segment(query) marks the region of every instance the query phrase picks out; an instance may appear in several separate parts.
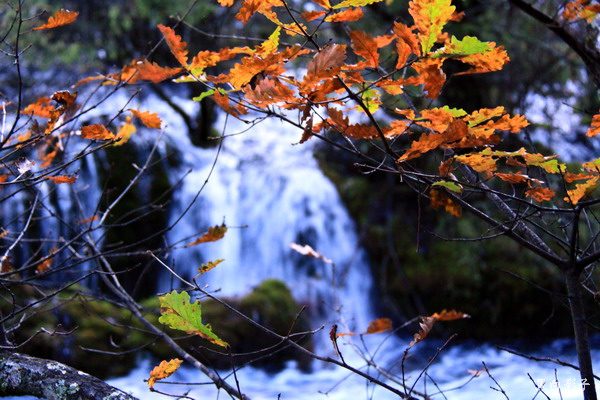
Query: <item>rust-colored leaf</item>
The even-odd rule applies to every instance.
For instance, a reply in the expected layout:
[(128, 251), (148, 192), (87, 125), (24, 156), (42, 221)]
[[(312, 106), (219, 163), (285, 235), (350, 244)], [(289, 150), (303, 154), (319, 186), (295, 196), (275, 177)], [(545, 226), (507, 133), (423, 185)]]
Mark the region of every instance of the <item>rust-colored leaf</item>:
[(333, 44), (323, 48), (310, 62), (307, 67), (307, 73), (304, 79), (305, 84), (312, 84), (317, 82), (322, 79), (338, 74), (346, 58), (346, 45)]
[(226, 224), (214, 226), (209, 228), (207, 232), (200, 237), (194, 241), (187, 244), (186, 247), (190, 247), (195, 246), (199, 244), (211, 242), (215, 242), (221, 240), (225, 235), (228, 229)]
[(179, 359), (173, 359), (169, 361), (162, 360), (159, 365), (154, 367), (150, 374), (148, 381), (148, 385), (150, 389), (153, 389), (156, 382), (160, 380), (165, 379), (169, 377), (178, 370), (181, 365), (183, 361)]
[(149, 128), (154, 129), (160, 129), (162, 122), (160, 118), (157, 113), (155, 113), (148, 111), (142, 111), (134, 109), (130, 109), (131, 114), (141, 121), (143, 125)]
[(600, 134), (600, 113), (595, 115), (594, 115), (592, 119), (591, 125), (586, 134), (589, 137), (594, 137)]
[(49, 176), (48, 179), (56, 184), (72, 184), (76, 182), (77, 178), (76, 176), (62, 175), (58, 175), (56, 176)]
[(365, 59), (366, 63), (365, 67), (377, 68), (379, 64), (379, 56), (377, 43), (374, 38), (362, 31), (351, 31), (350, 36), (352, 44), (352, 48), (355, 53), (359, 56)]
[(393, 324), (391, 319), (387, 318), (379, 318), (377, 319), (372, 321), (369, 325), (367, 329), (367, 334), (374, 334), (381, 333), (389, 331), (393, 328)]
[(445, 310), (445, 309), (438, 313), (435, 313), (430, 316), (438, 321), (453, 321), (463, 319), (470, 318), (470, 315), (456, 310)]
[(544, 187), (532, 187), (525, 192), (526, 196), (532, 198), (534, 201), (539, 202), (549, 201), (553, 199), (556, 194), (552, 189)]
[(325, 21), (334, 23), (345, 22), (354, 22), (359, 20), (363, 18), (364, 14), (362, 8), (349, 8), (337, 13), (332, 14), (325, 18)]
[(115, 135), (107, 129), (104, 125), (98, 124), (94, 124), (90, 125), (86, 125), (81, 128), (81, 134), (83, 138), (93, 140), (110, 140), (115, 139)]
[(35, 31), (53, 29), (59, 27), (71, 24), (76, 21), (79, 14), (78, 12), (61, 9), (51, 16), (46, 23), (32, 29)]
[(22, 110), (22, 114), (30, 115), (48, 119), (52, 117), (56, 111), (56, 109), (52, 103), (52, 99), (48, 97), (42, 97), (38, 99), (34, 103), (30, 104)]
[(436, 319), (432, 317), (422, 317), (419, 323), (420, 329), (414, 336), (412, 341), (410, 342), (409, 346), (413, 346), (425, 339), (429, 334), (435, 324)]
[(188, 54), (187, 43), (182, 40), (181, 36), (177, 35), (173, 29), (159, 23), (158, 28), (161, 32), (171, 51), (171, 52), (176, 59), (183, 67), (187, 68), (188, 64)]

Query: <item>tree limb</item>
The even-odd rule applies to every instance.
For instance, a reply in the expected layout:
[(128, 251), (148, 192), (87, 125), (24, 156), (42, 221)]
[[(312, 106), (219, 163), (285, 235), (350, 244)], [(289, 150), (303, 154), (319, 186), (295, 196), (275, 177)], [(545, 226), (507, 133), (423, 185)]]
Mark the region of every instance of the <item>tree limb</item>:
[(98, 399), (123, 400), (137, 400), (136, 398), (92, 376), (60, 363), (53, 361), (32, 357), (18, 353), (0, 352), (0, 396), (28, 395), (51, 400), (94, 400)]

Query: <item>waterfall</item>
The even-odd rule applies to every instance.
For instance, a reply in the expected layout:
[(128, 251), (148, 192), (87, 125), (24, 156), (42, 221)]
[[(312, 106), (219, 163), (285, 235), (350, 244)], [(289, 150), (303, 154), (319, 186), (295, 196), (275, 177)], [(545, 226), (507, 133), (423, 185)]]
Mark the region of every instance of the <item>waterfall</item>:
[[(245, 294), (266, 279), (273, 278), (285, 281), (298, 301), (308, 305), (310, 314), (321, 322), (343, 321), (363, 329), (371, 316), (371, 277), (365, 254), (360, 247), (355, 227), (333, 184), (322, 172), (313, 154), (314, 144), (293, 145), (300, 139), (301, 131), (275, 119), (269, 119), (251, 127), (242, 121), (221, 115), (216, 125), (226, 136), (221, 148), (202, 149), (192, 146), (182, 123), (151, 99), (146, 99), (145, 106), (160, 113), (167, 123), (167, 142), (180, 153), (183, 161), (179, 173), (171, 177), (176, 180), (189, 170), (175, 196), (175, 203), (171, 210), (172, 223), (190, 206), (188, 211), (168, 237), (170, 243), (177, 243), (201, 234), (207, 227), (225, 222), (230, 228), (224, 240), (176, 252), (172, 260), (178, 273), (187, 278), (194, 276), (203, 262), (222, 258), (226, 261), (200, 279), (211, 290), (219, 290), (219, 295), (236, 296)], [(307, 244), (334, 261), (333, 265), (297, 254), (288, 246), (293, 243)], [(172, 281), (164, 276), (159, 288), (165, 292), (171, 288)], [(190, 100), (177, 99), (178, 104), (184, 104)], [(197, 196), (207, 178), (209, 182)]]

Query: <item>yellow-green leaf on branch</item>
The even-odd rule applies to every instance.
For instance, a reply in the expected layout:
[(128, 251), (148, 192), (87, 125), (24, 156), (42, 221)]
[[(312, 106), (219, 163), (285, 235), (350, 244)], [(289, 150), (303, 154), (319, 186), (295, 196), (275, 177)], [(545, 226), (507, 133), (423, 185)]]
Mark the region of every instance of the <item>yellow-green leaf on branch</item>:
[(450, 43), (438, 51), (433, 56), (434, 58), (447, 57), (459, 57), (477, 54), (481, 54), (491, 50), (491, 46), (489, 42), (481, 42), (478, 38), (470, 36), (465, 36), (461, 41), (454, 36), (452, 36)]
[(210, 261), (203, 264), (198, 269), (199, 274), (204, 274), (208, 272), (216, 267), (223, 262), (224, 262), (224, 259), (218, 259), (214, 261)]
[(200, 336), (214, 344), (224, 347), (229, 346), (226, 342), (220, 339), (216, 334), (212, 332), (210, 325), (202, 323), (201, 316), (201, 304), (197, 301), (191, 303), (189, 294), (186, 292), (179, 293), (175, 290), (159, 298), (161, 310), (161, 315), (159, 318), (159, 322), (173, 329)]
[(412, 0), (409, 4), (409, 12), (412, 17), (419, 32), (418, 36), (421, 46), (423, 54), (429, 53), (441, 34), (443, 29), (446, 24), (452, 17), (456, 8), (451, 5), (451, 0)]
[(338, 9), (350, 7), (359, 7), (368, 5), (383, 1), (384, 0), (345, 0), (336, 5), (331, 8), (334, 9)]
[(434, 187), (442, 187), (452, 192), (460, 194), (463, 190), (463, 187), (459, 184), (455, 182), (449, 181), (438, 181), (431, 185)]

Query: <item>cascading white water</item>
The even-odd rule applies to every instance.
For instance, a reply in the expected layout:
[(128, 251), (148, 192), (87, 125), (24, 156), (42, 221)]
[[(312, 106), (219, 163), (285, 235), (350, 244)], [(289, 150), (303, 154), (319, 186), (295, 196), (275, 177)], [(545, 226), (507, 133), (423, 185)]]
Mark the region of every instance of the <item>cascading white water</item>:
[[(200, 234), (208, 227), (225, 221), (230, 228), (225, 238), (219, 242), (178, 251), (173, 260), (178, 273), (188, 278), (197, 274), (197, 267), (207, 261), (222, 258), (227, 260), (200, 280), (222, 296), (242, 296), (267, 278), (281, 279), (290, 287), (297, 300), (308, 305), (310, 314), (321, 320), (341, 320), (364, 329), (371, 315), (371, 278), (364, 252), (359, 246), (355, 228), (334, 186), (323, 174), (314, 158), (312, 144), (295, 145), (302, 132), (274, 119), (265, 120), (248, 131), (248, 125), (231, 117), (221, 116), (215, 127), (225, 130), (227, 136), (220, 151), (216, 148), (204, 149), (193, 147), (181, 123), (167, 114), (167, 141), (182, 154), (183, 162), (180, 173), (192, 169), (174, 195), (176, 202), (171, 211), (172, 219), (177, 219), (191, 204), (191, 208), (169, 235), (169, 242), (175, 243)], [(300, 256), (289, 247), (292, 242), (309, 245), (334, 261), (334, 265)], [(172, 280), (163, 279), (160, 286), (163, 291), (169, 290)], [(150, 98), (144, 103), (147, 108), (157, 110), (161, 105), (153, 106)], [(195, 198), (207, 178), (208, 183), (194, 203)], [(187, 100), (177, 99), (178, 104), (185, 104)]]

